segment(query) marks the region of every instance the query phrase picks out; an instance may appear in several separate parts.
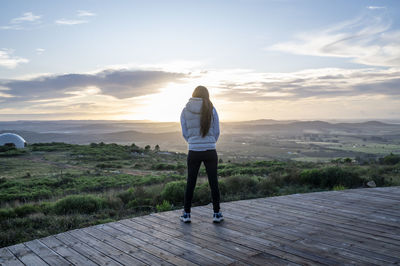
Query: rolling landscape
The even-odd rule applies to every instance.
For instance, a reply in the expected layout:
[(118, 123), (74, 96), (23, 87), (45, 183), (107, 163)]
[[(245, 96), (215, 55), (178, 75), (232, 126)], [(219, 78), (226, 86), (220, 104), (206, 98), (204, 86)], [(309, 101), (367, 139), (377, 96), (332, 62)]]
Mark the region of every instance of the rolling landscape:
[[(309, 161), (329, 161), (336, 158), (345, 157), (361, 160), (374, 160), (387, 154), (400, 152), (400, 123), (393, 123), (375, 121), (353, 122), (296, 121), (258, 120), (253, 121), (221, 123), (221, 137), (218, 143), (218, 150), (222, 158), (233, 161), (275, 159)], [(158, 145), (164, 150), (179, 152), (186, 152), (187, 145), (181, 134), (180, 124), (171, 122), (99, 121), (74, 121), (30, 121), (0, 122), (0, 133), (13, 132), (22, 136), (28, 143), (53, 142), (63, 142), (73, 144), (86, 144), (102, 142), (106, 143), (129, 144), (134, 143), (141, 147)]]
[[(162, 123), (115, 121), (19, 121), (15, 122), (0, 122), (0, 132), (16, 132), (27, 140), (28, 146), (24, 149), (6, 148), (0, 151), (0, 245), (5, 246), (77, 228), (114, 221), (129, 217), (155, 212), (182, 208), (186, 176), (186, 148), (178, 123)], [(378, 186), (400, 186), (400, 125), (374, 121), (354, 123), (331, 123), (319, 121), (282, 121), (260, 120), (238, 123), (222, 123), (222, 136), (218, 145), (219, 157), (218, 171), (222, 201), (226, 201), (318, 191)], [(211, 201), (206, 172), (202, 165), (193, 205), (204, 205)]]

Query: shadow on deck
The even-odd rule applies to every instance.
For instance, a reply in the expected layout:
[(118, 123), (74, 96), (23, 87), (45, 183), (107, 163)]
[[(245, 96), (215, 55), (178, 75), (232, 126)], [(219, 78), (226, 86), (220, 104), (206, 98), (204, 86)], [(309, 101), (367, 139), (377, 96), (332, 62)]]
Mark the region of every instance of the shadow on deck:
[(179, 220), (180, 211), (168, 211), (70, 231), (0, 249), (0, 264), (5, 265), (74, 265), (194, 265), (229, 265), (322, 264), (335, 265), (344, 264), (377, 265), (400, 264), (400, 187), (386, 187), (388, 188), (360, 189), (302, 194), (223, 203), (221, 207), (226, 220), (220, 224), (212, 224), (212, 208), (208, 206), (192, 208), (192, 224), (182, 224)]

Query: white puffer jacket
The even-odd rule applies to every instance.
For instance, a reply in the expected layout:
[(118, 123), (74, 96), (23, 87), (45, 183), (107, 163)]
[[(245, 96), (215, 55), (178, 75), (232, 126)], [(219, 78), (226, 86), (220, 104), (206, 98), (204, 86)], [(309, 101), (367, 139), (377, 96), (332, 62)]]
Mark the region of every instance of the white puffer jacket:
[(200, 129), (200, 122), (202, 102), (202, 98), (198, 98), (192, 97), (186, 105), (181, 114), (180, 118), (183, 136), (189, 145), (189, 150), (198, 151), (202, 151), (216, 149), (216, 143), (219, 137), (220, 133), (219, 124), (219, 120), (217, 112), (215, 108), (213, 108), (213, 114), (211, 123), (210, 128), (208, 134), (204, 137), (201, 136)]

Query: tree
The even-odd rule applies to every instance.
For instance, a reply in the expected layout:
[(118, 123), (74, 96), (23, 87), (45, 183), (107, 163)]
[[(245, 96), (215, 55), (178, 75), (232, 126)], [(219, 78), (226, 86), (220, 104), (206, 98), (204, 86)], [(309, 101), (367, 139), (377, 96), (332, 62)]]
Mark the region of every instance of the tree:
[(151, 149), (150, 145), (146, 145), (145, 148), (146, 151), (149, 151)]
[(352, 159), (347, 157), (347, 158), (344, 159), (344, 163), (350, 164), (352, 161)]
[(160, 146), (157, 144), (154, 149), (156, 150), (154, 151), (159, 151), (160, 150)]

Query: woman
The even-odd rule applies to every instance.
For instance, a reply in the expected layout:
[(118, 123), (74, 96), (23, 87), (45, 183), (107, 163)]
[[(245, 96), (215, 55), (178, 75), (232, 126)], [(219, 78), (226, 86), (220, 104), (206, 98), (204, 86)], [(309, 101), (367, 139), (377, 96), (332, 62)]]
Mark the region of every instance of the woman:
[(216, 143), (220, 134), (219, 125), (219, 120), (217, 112), (209, 98), (209, 93), (206, 87), (202, 86), (197, 86), (192, 95), (182, 112), (180, 118), (183, 136), (189, 145), (189, 150), (187, 160), (188, 172), (187, 183), (184, 198), (184, 210), (183, 214), (180, 218), (183, 222), (187, 223), (191, 222), (190, 209), (199, 169), (202, 162), (204, 163), (208, 177), (213, 203), (213, 211), (214, 209), (213, 222), (219, 223), (224, 219), (220, 210), (220, 194), (218, 186), (217, 171), (218, 156), (216, 150)]

